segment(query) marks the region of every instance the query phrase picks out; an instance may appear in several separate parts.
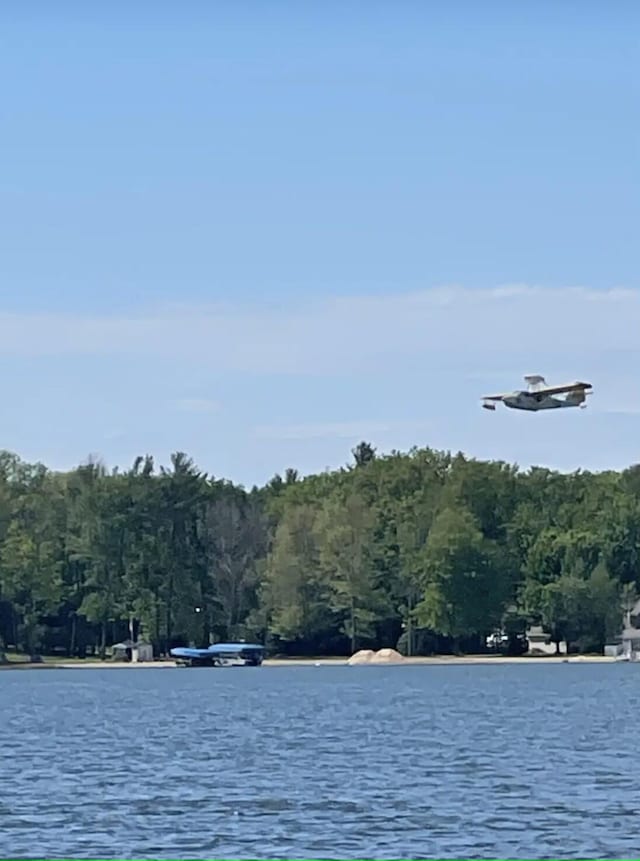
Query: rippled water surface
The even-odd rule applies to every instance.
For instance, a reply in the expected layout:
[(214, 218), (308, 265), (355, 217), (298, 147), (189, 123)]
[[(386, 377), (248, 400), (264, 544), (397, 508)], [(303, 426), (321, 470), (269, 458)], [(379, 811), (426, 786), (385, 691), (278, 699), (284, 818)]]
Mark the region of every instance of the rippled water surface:
[(0, 672), (0, 701), (4, 743), (1, 750), (0, 857), (261, 858), (631, 857), (637, 852), (640, 805), (637, 770), (640, 665), (547, 665), (359, 667), (280, 667), (176, 670), (172, 669), (10, 671)]

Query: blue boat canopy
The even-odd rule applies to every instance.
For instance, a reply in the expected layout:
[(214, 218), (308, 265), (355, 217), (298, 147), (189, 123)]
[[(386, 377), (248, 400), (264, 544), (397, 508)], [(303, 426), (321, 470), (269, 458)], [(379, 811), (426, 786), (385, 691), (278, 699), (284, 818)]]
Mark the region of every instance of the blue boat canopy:
[(178, 658), (201, 659), (218, 655), (241, 655), (242, 653), (253, 652), (264, 653), (265, 647), (259, 644), (237, 643), (217, 643), (205, 648), (176, 647), (170, 650), (171, 655)]
[(224, 652), (228, 652), (232, 651), (234, 652), (248, 649), (264, 651), (264, 646), (256, 644), (242, 643), (218, 643), (209, 646), (207, 651), (208, 651), (214, 654)]

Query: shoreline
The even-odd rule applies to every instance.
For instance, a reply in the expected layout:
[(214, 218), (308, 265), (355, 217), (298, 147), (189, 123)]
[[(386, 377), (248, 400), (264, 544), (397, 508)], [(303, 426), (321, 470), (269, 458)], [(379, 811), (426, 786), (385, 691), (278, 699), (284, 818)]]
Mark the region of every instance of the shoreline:
[[(577, 663), (584, 664), (619, 663), (616, 658), (596, 655), (552, 656), (524, 656), (516, 657), (497, 655), (471, 655), (467, 656), (424, 656), (408, 658), (396, 663), (375, 662), (353, 665), (357, 667), (378, 666), (460, 666), (520, 664), (552, 664)], [(0, 671), (4, 670), (103, 669), (179, 669), (178, 663), (172, 660), (160, 660), (136, 663), (115, 661), (78, 660), (74, 661), (50, 660), (39, 663), (25, 661), (11, 661), (0, 665)], [(264, 660), (262, 667), (271, 668), (290, 666), (304, 667), (349, 666), (347, 657), (329, 657), (327, 658), (269, 658)]]

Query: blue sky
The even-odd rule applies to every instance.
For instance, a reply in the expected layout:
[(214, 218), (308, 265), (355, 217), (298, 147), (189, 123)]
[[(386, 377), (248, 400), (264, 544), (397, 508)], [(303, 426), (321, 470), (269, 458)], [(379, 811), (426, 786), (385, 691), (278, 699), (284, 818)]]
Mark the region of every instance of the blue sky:
[[(0, 366), (3, 382), (2, 446), (56, 468), (69, 468), (93, 453), (120, 467), (147, 451), (164, 463), (172, 450), (186, 450), (205, 471), (251, 485), (291, 466), (305, 473), (343, 464), (360, 438), (385, 451), (427, 445), (477, 456), (566, 469), (623, 467), (637, 460), (640, 425), (640, 284), (636, 243), (640, 217), (640, 65), (636, 56), (640, 8), (631, 2), (527, 2), (203, 2), (14, 3), (0, 6), (2, 105), (0, 109)], [(518, 387), (524, 374), (536, 372), (550, 381), (585, 378), (596, 386), (588, 409), (536, 415), (479, 409), (482, 393)]]

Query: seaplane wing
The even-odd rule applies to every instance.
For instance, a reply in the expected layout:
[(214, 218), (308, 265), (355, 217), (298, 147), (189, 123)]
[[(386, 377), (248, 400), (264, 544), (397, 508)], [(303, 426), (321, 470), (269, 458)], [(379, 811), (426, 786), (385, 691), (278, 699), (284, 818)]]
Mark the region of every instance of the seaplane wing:
[(492, 411), (496, 410), (495, 402), (504, 402), (506, 398), (510, 396), (506, 393), (502, 394), (497, 394), (484, 396), (482, 399), (482, 405), (484, 409)]
[(576, 381), (576, 382), (555, 386), (547, 386), (536, 389), (534, 393), (552, 396), (554, 395), (572, 392), (585, 391), (592, 388), (591, 384), (586, 382)]

